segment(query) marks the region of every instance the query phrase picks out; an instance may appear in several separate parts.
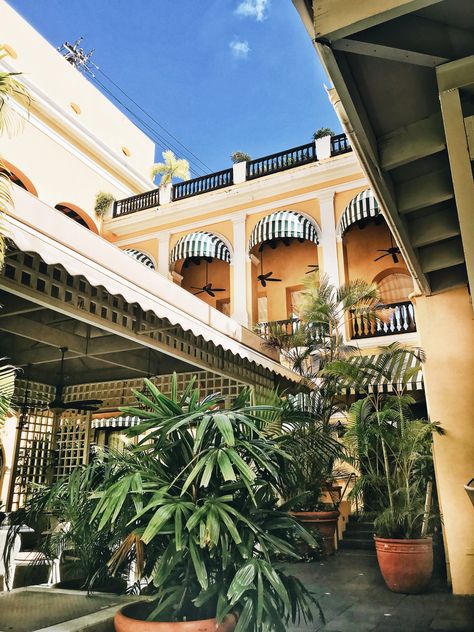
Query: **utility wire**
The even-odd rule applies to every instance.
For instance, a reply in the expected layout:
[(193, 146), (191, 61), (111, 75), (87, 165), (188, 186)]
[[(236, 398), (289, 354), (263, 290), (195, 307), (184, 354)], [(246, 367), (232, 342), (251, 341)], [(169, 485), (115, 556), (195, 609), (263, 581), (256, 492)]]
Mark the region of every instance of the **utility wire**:
[(202, 166), (204, 168), (210, 172), (214, 171), (196, 155), (192, 151), (170, 132), (141, 106), (131, 97), (114, 81), (102, 70), (98, 67), (98, 71), (112, 84), (132, 103), (144, 114), (169, 136), (185, 151), (191, 156), (197, 160)]
[[(144, 127), (147, 134), (164, 150), (171, 149), (180, 154), (180, 150), (175, 147), (171, 144), (152, 127), (122, 101), (102, 82), (95, 76), (91, 79), (115, 101), (121, 105), (126, 111), (130, 113), (139, 124)], [(202, 175), (202, 169), (194, 160), (190, 159), (189, 162), (194, 165), (194, 169), (190, 168), (192, 175), (197, 176)]]

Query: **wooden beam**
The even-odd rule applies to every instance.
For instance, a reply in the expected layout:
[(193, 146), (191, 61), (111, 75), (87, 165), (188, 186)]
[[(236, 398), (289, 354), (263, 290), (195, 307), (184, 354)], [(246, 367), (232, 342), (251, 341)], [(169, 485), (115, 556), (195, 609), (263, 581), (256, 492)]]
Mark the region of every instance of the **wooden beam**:
[(415, 217), (409, 221), (409, 232), (413, 245), (417, 248), (455, 237), (460, 235), (460, 229), (456, 209), (454, 204), (450, 207), (441, 209), (420, 217)]
[(29, 301), (24, 300), (11, 294), (2, 293), (0, 300), (0, 319), (6, 317), (28, 313), (43, 310), (44, 307), (34, 304)]
[(390, 170), (442, 151), (446, 148), (446, 143), (441, 114), (437, 112), (431, 116), (396, 130), (378, 139), (381, 167), (385, 170)]
[(464, 263), (464, 255), (461, 240), (457, 238), (452, 239), (436, 243), (420, 249), (420, 258), (423, 269), (425, 273), (431, 272), (458, 265)]
[(451, 175), (448, 169), (446, 169), (423, 175), (401, 183), (398, 186), (398, 204), (399, 212), (403, 214), (409, 213), (419, 209), (428, 207), (453, 198), (454, 194), (452, 184)]
[(386, 0), (382, 3), (378, 0), (358, 0), (354, 1), (342, 0), (313, 0), (314, 21), (316, 38), (324, 38), (331, 41), (337, 40), (367, 29), (377, 25), (437, 3), (442, 0)]
[(86, 348), (86, 343), (85, 339), (75, 334), (68, 333), (48, 326), (30, 319), (20, 316), (11, 316), (0, 321), (0, 329), (13, 334), (58, 348), (64, 346), (70, 350), (80, 353), (84, 353)]
[(342, 38), (332, 43), (332, 49), (354, 54), (378, 58), (401, 63), (406, 63), (419, 66), (431, 68), (435, 68), (439, 65), (451, 61), (447, 58), (437, 56), (385, 45), (352, 39)]
[(459, 88), (474, 84), (474, 54), (468, 58), (462, 59), (447, 65), (437, 70), (437, 76), (440, 100), (454, 190), (469, 283), (472, 292), (474, 288), (474, 215), (473, 211), (474, 189), (474, 181), (462, 106)]

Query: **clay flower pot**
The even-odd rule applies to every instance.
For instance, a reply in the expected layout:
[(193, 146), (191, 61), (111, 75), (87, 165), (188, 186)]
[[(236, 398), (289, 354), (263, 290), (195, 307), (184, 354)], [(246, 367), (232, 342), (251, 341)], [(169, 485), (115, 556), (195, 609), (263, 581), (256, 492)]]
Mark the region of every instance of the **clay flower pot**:
[(415, 594), (423, 591), (429, 583), (433, 572), (433, 545), (431, 537), (422, 539), (407, 540), (401, 539), (390, 539), (375, 537), (375, 544), (379, 566), (387, 587), (393, 592)]
[(310, 531), (318, 530), (323, 535), (323, 552), (327, 555), (332, 555), (335, 551), (335, 547), (334, 538), (338, 519), (340, 514), (339, 510), (326, 511), (302, 512), (291, 512), (291, 514), (298, 520)]
[(115, 632), (233, 632), (236, 624), (236, 618), (232, 615), (228, 615), (219, 626), (215, 618), (203, 620), (182, 622), (153, 622), (133, 617), (143, 615), (145, 618), (150, 611), (146, 604), (132, 604), (121, 609), (114, 617)]

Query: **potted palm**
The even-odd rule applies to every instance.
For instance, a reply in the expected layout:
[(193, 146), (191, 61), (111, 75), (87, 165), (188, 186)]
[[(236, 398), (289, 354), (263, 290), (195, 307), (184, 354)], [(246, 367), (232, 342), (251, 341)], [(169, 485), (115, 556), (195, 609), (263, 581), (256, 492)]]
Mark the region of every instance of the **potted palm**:
[(99, 492), (95, 515), (99, 520), (98, 530), (109, 529), (123, 514), (130, 515), (128, 533), (110, 561), (112, 570), (133, 556), (140, 585), (147, 581), (152, 596), (149, 604), (124, 608), (115, 618), (116, 632), (126, 632), (145, 629), (150, 631), (233, 630), (237, 632), (263, 631), (272, 626), (283, 631), (288, 621), (311, 620), (312, 596), (296, 578), (287, 575), (274, 559), (281, 554), (298, 559), (293, 547), (293, 539), (299, 536), (312, 543), (312, 537), (286, 512), (278, 507), (282, 465), (290, 460), (277, 439), (264, 434), (265, 421), (259, 415), (261, 409), (247, 406), (248, 392), (242, 392), (231, 408), (225, 409), (219, 395), (201, 399), (192, 381), (180, 395), (174, 378), (170, 397), (165, 397), (150, 380), (145, 380), (145, 392), (134, 391), (138, 407), (122, 409), (124, 413), (138, 415), (143, 423), (125, 432), (142, 437), (116, 460), (114, 473)]
[[(383, 349), (374, 363), (371, 357), (360, 358), (357, 364), (346, 361), (337, 361), (326, 367), (326, 372), (336, 376), (365, 396), (352, 404), (345, 440), (357, 463), (360, 475), (352, 494), (362, 494), (362, 500), (370, 498), (370, 508), (375, 514), (375, 544), (380, 570), (389, 589), (396, 592), (419, 593), (429, 585), (433, 569), (433, 551), (432, 538), (428, 536), (433, 514), (432, 492), (434, 478), (431, 449), (433, 432), (442, 432), (437, 423), (413, 418), (411, 411), (414, 400), (407, 392), (408, 385), (418, 370), (424, 354), (419, 350), (411, 350), (394, 343)], [(366, 384), (380, 382), (382, 378), (392, 386), (393, 392), (385, 394), (376, 390), (367, 390)]]
[(266, 344), (279, 350), (289, 365), (304, 378), (309, 388), (309, 394), (295, 399), (294, 406), (300, 413), (300, 417), (291, 427), (291, 444), (288, 448), (298, 461), (300, 472), (295, 484), (286, 488), (285, 497), (295, 499), (292, 508), (296, 517), (306, 526), (319, 529), (324, 536), (324, 550), (328, 555), (335, 551), (335, 535), (339, 514), (338, 506), (339, 498), (332, 484), (334, 463), (347, 457), (338, 439), (333, 417), (345, 406), (339, 376), (324, 370), (327, 365), (336, 360), (346, 358), (355, 350), (344, 342), (343, 331), (345, 317), (364, 319), (372, 319), (378, 306), (378, 294), (376, 285), (359, 280), (355, 280), (337, 288), (324, 276), (320, 279), (316, 272), (305, 281), (305, 287), (299, 307), (300, 323), (292, 335), (272, 327)]

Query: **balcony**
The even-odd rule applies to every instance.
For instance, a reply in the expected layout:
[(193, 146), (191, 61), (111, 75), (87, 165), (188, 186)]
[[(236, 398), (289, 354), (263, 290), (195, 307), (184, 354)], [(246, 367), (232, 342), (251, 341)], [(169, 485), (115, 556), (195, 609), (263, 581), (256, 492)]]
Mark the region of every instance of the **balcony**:
[[(309, 143), (253, 160), (246, 162), (245, 177), (242, 173), (242, 180), (252, 180), (318, 161), (315, 143)], [(234, 184), (234, 169), (241, 165), (234, 165), (234, 167), (172, 185), (170, 201), (177, 201), (230, 186)], [(151, 208), (160, 207), (160, 196), (158, 188), (151, 191), (114, 202), (113, 210), (113, 219)], [(330, 157), (338, 156), (353, 151), (345, 134), (339, 134), (330, 138)]]
[(401, 302), (384, 305), (378, 312), (379, 316), (375, 319), (369, 320), (360, 316), (354, 316), (352, 320), (352, 339), (361, 339), (416, 332), (416, 323), (415, 319), (414, 308), (410, 301)]

